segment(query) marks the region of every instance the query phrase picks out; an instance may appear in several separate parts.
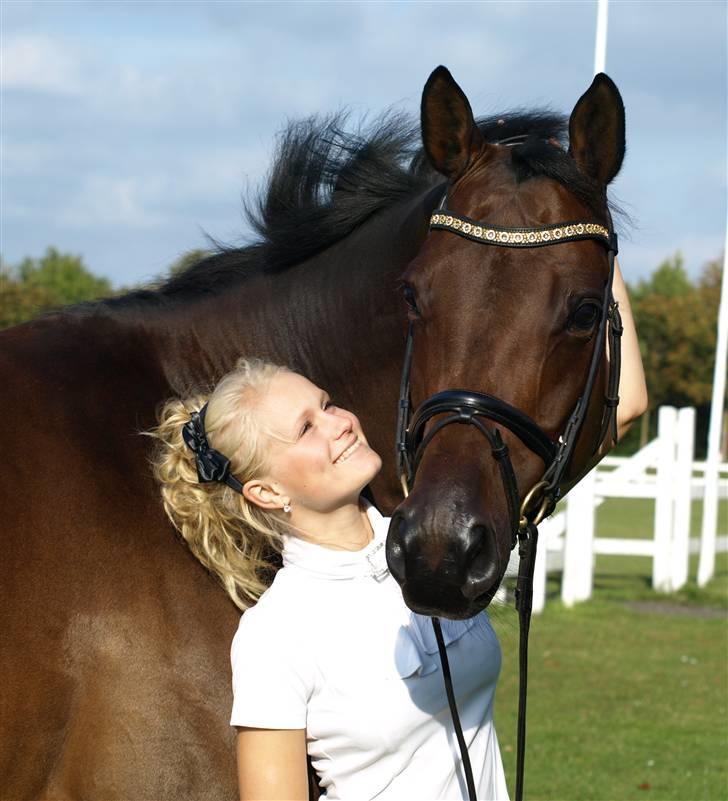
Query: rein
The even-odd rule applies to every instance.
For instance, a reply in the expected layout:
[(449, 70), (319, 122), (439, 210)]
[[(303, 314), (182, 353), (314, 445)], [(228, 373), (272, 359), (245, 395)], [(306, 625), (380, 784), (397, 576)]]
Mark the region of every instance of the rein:
[[(584, 389), (556, 442), (528, 415), (495, 396), (470, 390), (450, 389), (431, 395), (411, 414), (410, 377), (414, 339), (413, 321), (409, 321), (400, 389), (396, 447), (397, 464), (403, 493), (406, 499), (414, 483), (417, 469), (427, 446), (438, 432), (451, 423), (472, 424), (484, 435), (498, 464), (511, 518), (511, 548), (519, 546), (519, 567), (515, 595), (515, 603), (519, 618), (519, 692), (517, 744), (516, 801), (522, 801), (525, 757), (528, 647), (533, 591), (533, 578), (537, 547), (539, 523), (553, 511), (560, 494), (560, 485), (571, 458), (584, 421), (608, 335), (610, 348), (610, 366), (601, 427), (595, 454), (610, 429), (616, 442), (616, 412), (619, 385), (621, 320), (612, 292), (614, 261), (619, 246), (610, 215), (607, 210), (608, 227), (592, 221), (578, 221), (531, 228), (503, 228), (452, 213), (445, 208), (447, 193), (431, 217), (429, 230), (445, 230), (481, 244), (520, 248), (540, 247), (587, 239), (596, 240), (607, 249), (609, 271), (602, 302), (602, 312)], [(541, 478), (521, 499), (508, 450), (497, 427), (492, 430), (479, 421), (482, 417), (504, 426), (543, 461), (545, 468)], [(440, 655), (448, 700), (462, 759), (470, 801), (477, 801), (470, 761), (457, 710), (448, 661), (438, 618), (433, 617), (432, 622)], [(448, 416), (437, 421), (425, 435), (425, 426), (434, 416), (450, 412)]]

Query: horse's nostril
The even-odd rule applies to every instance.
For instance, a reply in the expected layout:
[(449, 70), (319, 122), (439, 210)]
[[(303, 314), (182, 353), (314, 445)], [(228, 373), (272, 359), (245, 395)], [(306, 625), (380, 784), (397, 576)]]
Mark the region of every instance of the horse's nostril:
[(403, 544), (407, 530), (407, 521), (402, 517), (397, 517), (391, 522), (387, 538), (385, 552), (388, 566), (392, 575), (398, 583), (403, 584), (405, 577), (405, 558)]
[(472, 554), (472, 558), (466, 566), (466, 578), (461, 588), (463, 595), (468, 599), (472, 600), (491, 590), (499, 575), (499, 568), (494, 533), (484, 526), (478, 525), (473, 528), (471, 536), (473, 537), (472, 543), (467, 550)]

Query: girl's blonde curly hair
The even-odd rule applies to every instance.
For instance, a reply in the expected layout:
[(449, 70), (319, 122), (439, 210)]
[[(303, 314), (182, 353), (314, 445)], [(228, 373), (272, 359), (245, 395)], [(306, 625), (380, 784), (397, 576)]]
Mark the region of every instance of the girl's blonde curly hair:
[(257, 400), (274, 377), (290, 368), (257, 359), (238, 359), (234, 369), (223, 377), (208, 396), (200, 392), (184, 399), (172, 398), (163, 404), (158, 414), (159, 426), (144, 433), (157, 440), (151, 461), (154, 476), (160, 485), (165, 512), (198, 560), (217, 577), (236, 606), (243, 611), (253, 605), (269, 585), (275, 572), (275, 562), (282, 549), (282, 533), (287, 529), (275, 512), (265, 510), (250, 502), (241, 494), (221, 482), (199, 483), (193, 451), (183, 441), (182, 430), (194, 411), (199, 411), (206, 401), (205, 429), (210, 446), (230, 459), (230, 471), (242, 484), (266, 472), (263, 441), (255, 416)]

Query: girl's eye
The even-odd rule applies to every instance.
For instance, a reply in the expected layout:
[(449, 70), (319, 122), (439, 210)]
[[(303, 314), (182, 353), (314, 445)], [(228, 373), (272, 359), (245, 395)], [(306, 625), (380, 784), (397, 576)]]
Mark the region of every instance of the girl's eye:
[[(336, 404), (331, 400), (327, 400), (323, 406), (323, 410), (328, 410), (329, 408), (336, 407)], [(307, 421), (301, 429), (300, 436), (302, 436), (308, 431), (311, 426), (310, 422)]]

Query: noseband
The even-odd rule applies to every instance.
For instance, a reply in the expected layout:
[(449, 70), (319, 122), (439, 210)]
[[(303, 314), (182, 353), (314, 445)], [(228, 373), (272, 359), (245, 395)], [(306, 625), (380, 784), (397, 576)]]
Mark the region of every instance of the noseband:
[[(609, 268), (602, 301), (602, 312), (584, 388), (558, 440), (554, 441), (531, 417), (498, 397), (473, 390), (447, 389), (430, 396), (411, 414), (410, 379), (414, 334), (413, 321), (409, 321), (400, 390), (396, 447), (397, 466), (404, 495), (408, 495), (426, 447), (440, 430), (452, 423), (472, 424), (483, 433), (498, 464), (511, 519), (511, 549), (518, 544), (520, 561), (516, 589), (516, 603), (520, 625), (519, 664), (519, 693), (516, 801), (522, 801), (525, 740), (528, 635), (530, 624), (533, 576), (538, 536), (538, 524), (552, 512), (560, 495), (560, 485), (573, 454), (586, 414), (608, 335), (610, 348), (610, 366), (599, 438), (594, 453), (598, 450), (611, 428), (616, 443), (616, 411), (619, 387), (621, 319), (612, 293), (614, 259), (619, 247), (608, 210), (607, 227), (592, 221), (579, 221), (532, 228), (504, 228), (471, 219), (446, 210), (447, 193), (431, 216), (429, 229), (448, 231), (475, 242), (498, 247), (521, 248), (544, 247), (586, 239), (595, 240), (606, 248)], [(544, 462), (544, 473), (521, 500), (508, 450), (497, 428), (486, 428), (480, 417), (505, 427)], [(450, 708), (463, 761), (470, 801), (476, 798), (469, 758), (457, 712), (439, 620), (432, 618), (441, 658)], [(436, 422), (425, 435), (425, 427), (432, 417), (449, 414)]]

